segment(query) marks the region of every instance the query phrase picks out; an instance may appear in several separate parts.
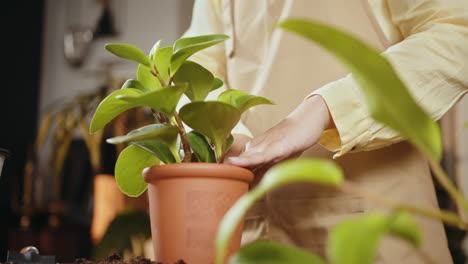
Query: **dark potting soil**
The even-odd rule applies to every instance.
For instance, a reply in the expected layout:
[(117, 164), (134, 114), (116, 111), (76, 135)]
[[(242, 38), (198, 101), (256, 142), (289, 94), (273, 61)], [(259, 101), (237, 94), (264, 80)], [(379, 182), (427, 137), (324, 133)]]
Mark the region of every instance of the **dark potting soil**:
[[(97, 261), (96, 262), (81, 258), (82, 259), (76, 259), (73, 264), (164, 264), (164, 263), (152, 261), (146, 258), (140, 256), (130, 259), (126, 260), (122, 260), (118, 255), (114, 254), (104, 259)], [(182, 260), (180, 260), (174, 263), (175, 264), (187, 264)], [(168, 264), (170, 263), (165, 263)]]

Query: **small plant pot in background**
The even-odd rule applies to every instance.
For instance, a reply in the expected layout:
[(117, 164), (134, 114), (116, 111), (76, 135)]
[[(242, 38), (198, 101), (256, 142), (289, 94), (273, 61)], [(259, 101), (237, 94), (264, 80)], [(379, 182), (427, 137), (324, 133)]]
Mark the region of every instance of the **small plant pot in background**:
[[(249, 170), (229, 165), (209, 163), (177, 163), (152, 167), (145, 175), (145, 180), (148, 184), (152, 237), (156, 260), (165, 263), (173, 263), (181, 259), (190, 264), (209, 264), (214, 263), (215, 257), (214, 241), (218, 226), (224, 215), (233, 204), (244, 194), (248, 191), (248, 185), (253, 179), (253, 175)], [(229, 251), (230, 255), (240, 248), (241, 235), (243, 226), (237, 228), (236, 233), (233, 237)]]
[(95, 245), (102, 239), (109, 225), (116, 216), (124, 210), (125, 206), (125, 198), (119, 188), (113, 175), (105, 174), (98, 174), (94, 176), (94, 190), (93, 198), (94, 202), (93, 211), (93, 215), (91, 227), (91, 236), (92, 240)]

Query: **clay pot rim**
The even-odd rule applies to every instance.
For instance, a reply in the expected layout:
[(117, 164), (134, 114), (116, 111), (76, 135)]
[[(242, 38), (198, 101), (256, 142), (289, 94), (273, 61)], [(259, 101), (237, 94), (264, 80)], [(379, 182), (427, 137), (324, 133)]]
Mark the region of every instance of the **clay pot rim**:
[(150, 167), (151, 168), (143, 173), (145, 182), (151, 183), (161, 179), (174, 178), (218, 178), (238, 180), (249, 183), (253, 181), (254, 175), (250, 170), (240, 167), (226, 164), (210, 163), (172, 163), (170, 164), (166, 164)]

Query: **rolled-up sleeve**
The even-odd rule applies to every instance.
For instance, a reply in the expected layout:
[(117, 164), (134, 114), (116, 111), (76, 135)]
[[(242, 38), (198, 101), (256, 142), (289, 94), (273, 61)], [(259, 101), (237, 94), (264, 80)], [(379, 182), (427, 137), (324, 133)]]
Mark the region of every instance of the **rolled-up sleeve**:
[[(468, 86), (468, 1), (464, 0), (387, 0), (385, 4), (388, 12), (390, 21), (401, 34), (401, 40), (388, 48), (383, 54), (390, 62), (400, 77), (407, 86), (414, 99), (435, 119), (439, 119), (467, 92)], [(320, 143), (327, 148), (336, 152), (336, 157), (351, 151), (370, 150), (383, 147), (403, 140), (396, 132), (372, 120), (367, 111), (363, 97), (351, 74), (346, 77), (325, 85), (308, 96), (319, 95), (323, 97), (327, 104), (336, 127), (323, 133)]]

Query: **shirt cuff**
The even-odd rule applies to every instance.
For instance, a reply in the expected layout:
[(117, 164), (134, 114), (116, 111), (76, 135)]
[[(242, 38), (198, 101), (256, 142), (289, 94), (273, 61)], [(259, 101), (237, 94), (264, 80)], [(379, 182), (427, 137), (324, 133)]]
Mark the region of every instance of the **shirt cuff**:
[(370, 128), (372, 124), (371, 120), (366, 111), (366, 107), (363, 103), (362, 96), (359, 92), (357, 85), (349, 74), (347, 77), (330, 83), (308, 95), (306, 99), (316, 95), (320, 95), (325, 100), (334, 123), (336, 127), (324, 131), (319, 141), (320, 144), (330, 151), (336, 152), (334, 158), (341, 156), (349, 152), (357, 150), (357, 146), (369, 141), (371, 137)]

